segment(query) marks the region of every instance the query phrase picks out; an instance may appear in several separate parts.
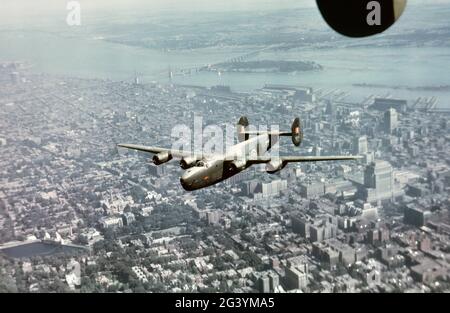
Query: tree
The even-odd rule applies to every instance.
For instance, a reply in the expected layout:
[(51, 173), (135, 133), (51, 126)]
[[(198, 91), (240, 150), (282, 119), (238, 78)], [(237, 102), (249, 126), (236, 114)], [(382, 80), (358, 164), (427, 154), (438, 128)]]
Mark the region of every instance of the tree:
[(133, 291), (136, 293), (146, 293), (146, 290), (142, 284), (139, 284), (139, 285), (135, 287)]
[(3, 275), (0, 275), (0, 293), (17, 293), (18, 291), (17, 285), (11, 277)]

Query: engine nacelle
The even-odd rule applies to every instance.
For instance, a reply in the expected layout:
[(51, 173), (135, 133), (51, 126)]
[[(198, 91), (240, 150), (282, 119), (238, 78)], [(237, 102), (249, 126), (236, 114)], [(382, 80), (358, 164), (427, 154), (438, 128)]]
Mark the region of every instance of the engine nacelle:
[(274, 159), (267, 163), (266, 168), (267, 173), (272, 174), (276, 173), (281, 170), (286, 166), (286, 163), (279, 159)]
[(198, 160), (197, 158), (193, 156), (188, 156), (190, 157), (183, 157), (180, 161), (180, 165), (182, 169), (188, 169), (195, 166), (197, 164)]
[(292, 141), (295, 146), (300, 146), (303, 140), (303, 132), (301, 123), (299, 118), (295, 118), (295, 119), (291, 127), (291, 131)]
[(153, 163), (156, 165), (160, 165), (169, 161), (172, 159), (172, 155), (168, 152), (162, 152), (153, 156)]

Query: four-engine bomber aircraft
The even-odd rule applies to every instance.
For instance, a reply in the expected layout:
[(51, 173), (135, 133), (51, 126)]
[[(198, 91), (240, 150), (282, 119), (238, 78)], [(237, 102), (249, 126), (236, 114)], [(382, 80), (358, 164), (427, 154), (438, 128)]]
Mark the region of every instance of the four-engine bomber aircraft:
[(216, 154), (194, 153), (190, 152), (156, 147), (152, 147), (130, 144), (120, 144), (117, 146), (121, 147), (155, 154), (153, 157), (153, 164), (158, 165), (168, 162), (173, 158), (181, 158), (180, 165), (186, 171), (180, 180), (181, 184), (185, 190), (191, 191), (211, 186), (227, 179), (237, 174), (255, 164), (266, 164), (266, 171), (271, 174), (275, 173), (281, 170), (290, 162), (308, 162), (323, 161), (352, 160), (362, 158), (358, 156), (283, 156), (272, 157), (264, 155), (277, 143), (279, 136), (290, 136), (295, 146), (300, 146), (303, 139), (303, 132), (301, 127), (299, 118), (296, 118), (293, 123), (290, 132), (269, 132), (247, 131), (249, 125), (247, 117), (241, 117), (237, 125), (237, 130), (239, 143), (235, 145), (225, 154)]

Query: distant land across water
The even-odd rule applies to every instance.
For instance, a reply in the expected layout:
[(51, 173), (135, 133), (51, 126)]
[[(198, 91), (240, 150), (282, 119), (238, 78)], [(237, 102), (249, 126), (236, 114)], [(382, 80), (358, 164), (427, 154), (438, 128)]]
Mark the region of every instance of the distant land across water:
[[(382, 94), (390, 93), (393, 97), (413, 101), (419, 97), (437, 97), (439, 107), (450, 108), (450, 90), (436, 86), (450, 86), (450, 77), (445, 69), (450, 68), (450, 48), (440, 36), (438, 31), (428, 34), (401, 36), (397, 33), (403, 28), (411, 32), (411, 27), (422, 27), (427, 20), (433, 28), (447, 33), (447, 28), (442, 28), (445, 22), (439, 12), (446, 10), (437, 9), (413, 12), (415, 15), (422, 14), (416, 23), (412, 23), (406, 14), (396, 26), (385, 35), (364, 41), (357, 40), (353, 41), (337, 37), (338, 45), (315, 45), (313, 40), (303, 46), (283, 49), (264, 49), (236, 44), (227, 46), (220, 45), (186, 50), (154, 49), (108, 40), (106, 35), (113, 36), (115, 22), (95, 29), (102, 29), (102, 33), (72, 30), (68, 32), (42, 27), (37, 30), (30, 26), (9, 30), (4, 27), (0, 29), (0, 61), (25, 61), (33, 65), (32, 71), (65, 76), (133, 81), (135, 72), (139, 73), (142, 83), (157, 81), (164, 83), (169, 81), (169, 71), (174, 71), (173, 82), (178, 84), (203, 86), (228, 85), (233, 91), (244, 92), (261, 88), (267, 84), (283, 84), (321, 88), (338, 88), (349, 92), (357, 101), (371, 93)], [(177, 74), (177, 69), (198, 68), (210, 64), (218, 64), (249, 53), (253, 49), (261, 51), (245, 62), (266, 60), (288, 62), (313, 62), (320, 65), (321, 70), (291, 72), (287, 71), (231, 71), (223, 73), (200, 71), (185, 75)], [(127, 31), (137, 29), (144, 35), (146, 23), (130, 18), (124, 22)], [(262, 18), (259, 25), (250, 24), (248, 38), (252, 38), (252, 32), (268, 25)], [(317, 31), (312, 28), (318, 39), (322, 36), (337, 36), (331, 31)], [(211, 27), (222, 27), (231, 32), (235, 28), (231, 19), (229, 25), (214, 25)], [(414, 45), (417, 38), (431, 38), (431, 43)], [(259, 32), (260, 40), (278, 40)], [(280, 34), (290, 27), (291, 20), (287, 20), (287, 25), (280, 26)], [(174, 25), (170, 32), (176, 33), (182, 31)], [(190, 26), (190, 21), (187, 17), (183, 22)], [(191, 23), (197, 25), (198, 20), (193, 19)], [(204, 39), (202, 34), (194, 34)], [(436, 45), (432, 40), (436, 36)], [(242, 34), (238, 39), (242, 42)]]

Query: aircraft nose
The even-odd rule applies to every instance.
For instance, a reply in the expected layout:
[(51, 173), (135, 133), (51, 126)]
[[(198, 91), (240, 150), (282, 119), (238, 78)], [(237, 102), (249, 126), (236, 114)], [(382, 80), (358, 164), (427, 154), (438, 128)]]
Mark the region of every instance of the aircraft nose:
[(182, 176), (180, 179), (180, 183), (185, 190), (186, 188), (186, 184), (187, 186), (186, 181)]
[(190, 183), (190, 180), (185, 176), (187, 175), (183, 175), (180, 179), (180, 183), (184, 189), (188, 191), (192, 190), (192, 183)]

